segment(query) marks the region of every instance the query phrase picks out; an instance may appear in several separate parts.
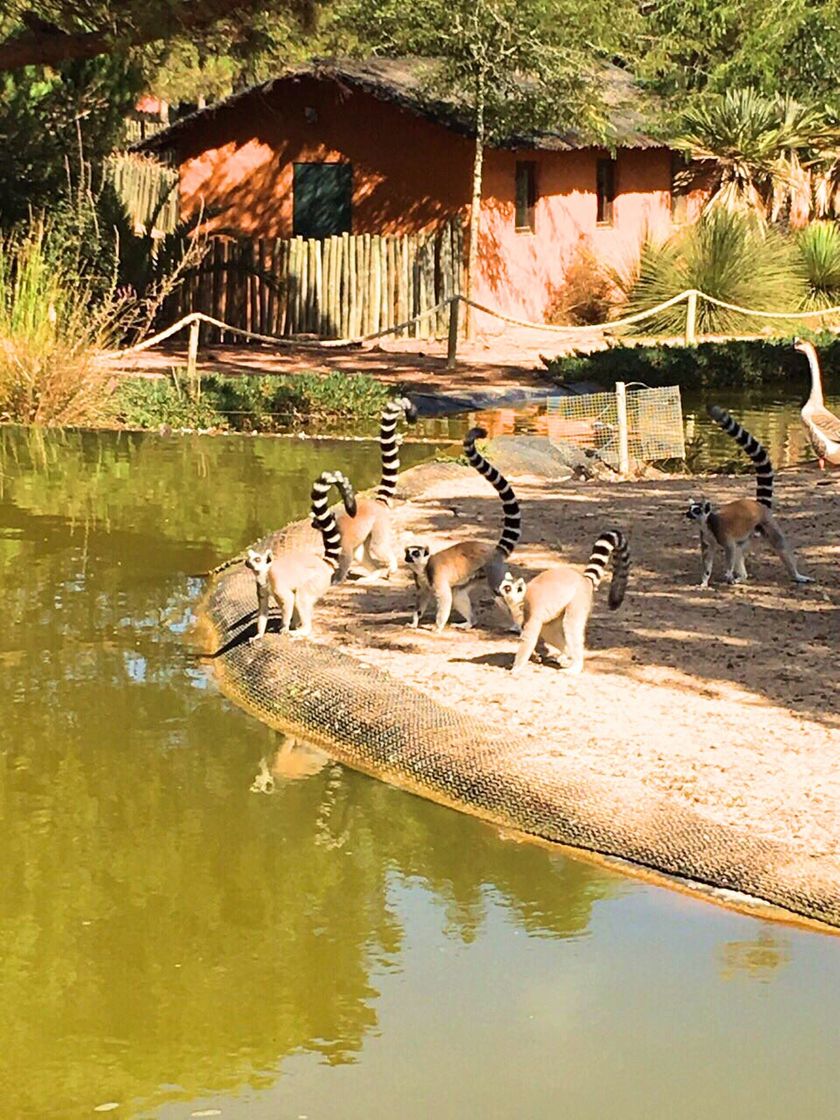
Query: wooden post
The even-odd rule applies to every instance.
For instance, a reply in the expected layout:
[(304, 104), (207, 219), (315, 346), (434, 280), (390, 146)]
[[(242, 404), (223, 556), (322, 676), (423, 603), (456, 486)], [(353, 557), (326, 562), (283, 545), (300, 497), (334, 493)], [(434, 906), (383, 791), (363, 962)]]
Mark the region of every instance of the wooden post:
[(624, 382), (616, 382), (616, 398), (618, 429), (618, 456), (619, 474), (623, 477), (629, 476), (629, 443), (626, 396), (626, 386)]
[(456, 365), (459, 319), (460, 296), (455, 295), (450, 298), (449, 309), (448, 345), (446, 370), (454, 370)]
[(200, 387), (197, 371), (197, 358), (199, 342), (200, 323), (199, 319), (193, 319), (190, 324), (187, 361), (187, 374), (190, 393), (193, 399), (198, 399)]
[(696, 344), (696, 332), (697, 300), (698, 292), (692, 289), (688, 291), (687, 298), (686, 315), (685, 338), (686, 345), (692, 345)]

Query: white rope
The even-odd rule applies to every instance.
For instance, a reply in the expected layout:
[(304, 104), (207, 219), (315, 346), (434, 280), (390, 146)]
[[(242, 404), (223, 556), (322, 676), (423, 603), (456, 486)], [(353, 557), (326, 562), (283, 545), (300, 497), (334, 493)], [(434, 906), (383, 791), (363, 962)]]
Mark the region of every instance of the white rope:
[(331, 340), (299, 340), (267, 335), (233, 326), (200, 312), (191, 312), (174, 324), (148, 339), (125, 349), (113, 352), (110, 356), (117, 358), (145, 351), (194, 322), (202, 322), (249, 339), (275, 345), (299, 348), (328, 349), (360, 345), (399, 331), (419, 322), (425, 318), (438, 313), (450, 304), (452, 300), (460, 298), (456, 296), (444, 299), (435, 305), (400, 323), (363, 336)]
[(604, 323), (584, 325), (559, 325), (533, 322), (508, 315), (487, 307), (461, 295), (455, 295), (442, 300), (433, 306), (402, 322), (366, 335), (332, 340), (299, 340), (268, 335), (233, 326), (200, 312), (191, 312), (169, 327), (144, 341), (119, 351), (113, 352), (108, 356), (118, 358), (145, 351), (194, 322), (203, 322), (242, 337), (276, 346), (319, 349), (331, 349), (361, 345), (400, 331), (458, 302), (462, 303), (511, 325), (543, 331), (560, 333), (610, 330), (644, 321), (694, 296), (698, 300), (704, 300), (723, 309), (749, 316), (773, 319), (806, 319), (840, 314), (840, 306), (796, 312), (774, 312), (746, 308), (728, 303), (698, 290), (688, 289), (653, 307)]

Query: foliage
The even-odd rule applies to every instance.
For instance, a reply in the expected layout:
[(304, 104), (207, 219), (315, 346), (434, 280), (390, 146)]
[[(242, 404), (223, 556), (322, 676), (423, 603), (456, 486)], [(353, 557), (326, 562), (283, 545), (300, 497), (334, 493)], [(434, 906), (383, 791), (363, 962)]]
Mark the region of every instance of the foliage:
[(31, 212), (66, 204), (78, 188), (80, 164), (90, 163), (95, 167), (120, 142), (125, 116), (145, 81), (141, 66), (121, 56), (108, 56), (85, 62), (69, 63), (55, 71), (32, 68), (0, 76), (0, 182), (0, 227), (7, 229), (27, 219)]
[(817, 220), (798, 233), (797, 242), (806, 289), (801, 305), (803, 309), (835, 307), (840, 305), (840, 227), (834, 222)]
[[(774, 382), (807, 384), (802, 358), (793, 348), (791, 339), (783, 340), (737, 340), (725, 342), (705, 342), (689, 347), (678, 345), (644, 346), (617, 346), (606, 350), (554, 359), (549, 365), (549, 376), (561, 383), (583, 380), (610, 386), (616, 380), (641, 382), (652, 387), (677, 384), (683, 388), (758, 386)], [(840, 341), (832, 334), (813, 337), (819, 349), (825, 383), (840, 386)]]
[(96, 351), (114, 344), (124, 329), (132, 311), (131, 301), (113, 292), (103, 296), (97, 292), (97, 278), (80, 271), (64, 244), (57, 245), (46, 226), (36, 223), (28, 233), (8, 236), (0, 245), (0, 419), (39, 424), (92, 424), (103, 417), (109, 392), (104, 375), (94, 362)]
[(638, 71), (657, 91), (676, 104), (684, 104), (701, 91), (721, 93), (734, 86), (752, 85), (766, 95), (782, 93), (799, 98), (828, 101), (836, 96), (836, 60), (840, 51), (840, 0), (822, 0), (818, 4), (805, 0), (684, 0), (654, 0), (641, 6), (645, 50), (640, 52)]
[[(749, 216), (713, 208), (694, 225), (681, 229), (663, 243), (648, 238), (642, 245), (637, 271), (621, 279), (628, 297), (622, 313), (634, 313), (654, 306), (687, 289), (697, 289), (726, 303), (759, 310), (784, 311), (797, 309), (805, 291), (792, 244), (772, 227), (766, 227)], [(699, 300), (697, 312), (697, 331), (702, 334), (725, 334), (768, 329), (768, 320), (746, 316)], [(685, 326), (685, 306), (677, 305), (633, 326), (635, 333), (681, 334)], [(771, 320), (774, 330), (786, 330), (783, 320)]]
[(669, 141), (674, 148), (688, 152), (694, 159), (714, 161), (715, 170), (708, 208), (721, 207), (729, 211), (746, 210), (774, 220), (784, 216), (794, 225), (804, 225), (812, 211), (812, 178), (807, 167), (813, 159), (821, 160), (840, 143), (840, 126), (813, 104), (804, 105), (783, 96), (765, 97), (752, 88), (728, 89), (724, 94), (699, 99), (684, 111), (676, 136)]
[(545, 314), (546, 323), (580, 325), (603, 323), (608, 320), (617, 295), (614, 280), (587, 245), (581, 244), (567, 266), (562, 284), (556, 287), (552, 293)]
[(115, 418), (129, 428), (156, 428), (164, 424), (174, 428), (228, 429), (242, 431), (282, 431), (308, 420), (371, 417), (379, 415), (394, 389), (368, 376), (331, 373), (325, 376), (306, 374), (270, 376), (233, 376), (211, 375), (201, 379), (199, 392), (194, 395), (175, 376), (170, 380), (127, 380), (118, 388), (114, 403)]

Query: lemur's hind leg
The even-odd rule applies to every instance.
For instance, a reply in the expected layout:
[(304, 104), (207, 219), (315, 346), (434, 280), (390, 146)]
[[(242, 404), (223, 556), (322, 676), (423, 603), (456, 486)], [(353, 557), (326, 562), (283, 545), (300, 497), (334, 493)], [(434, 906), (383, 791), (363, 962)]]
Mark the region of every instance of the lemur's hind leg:
[(457, 588), (453, 590), (453, 603), (454, 609), (464, 618), (464, 629), (471, 629), (473, 625), (472, 603), (470, 597), (469, 590), (465, 588)]
[(416, 592), (415, 605), (415, 609), (410, 626), (413, 628), (417, 628), (423, 616), (433, 601), (433, 596), (430, 590), (418, 588)]
[(743, 541), (727, 540), (724, 546), (726, 565), (724, 576), (725, 582), (732, 584), (741, 582), (747, 578), (743, 555)]
[(312, 621), (316, 598), (311, 592), (305, 589), (299, 589), (293, 601), (298, 615), (299, 625), (289, 636), (296, 638), (305, 638), (310, 636), (312, 631)]
[(591, 601), (580, 602), (573, 600), (569, 605), (563, 615), (563, 630), (566, 646), (566, 653), (562, 661), (564, 667), (568, 672), (576, 674), (582, 672), (584, 660), (585, 638), (585, 631), (591, 605)]
[(771, 546), (782, 561), (791, 578), (797, 583), (807, 583), (814, 582), (813, 578), (799, 572), (793, 555), (778, 524), (772, 516), (768, 516), (765, 520), (763, 526), (763, 533)]
[(558, 657), (562, 659), (566, 652), (566, 639), (564, 629), (563, 617), (561, 617), (544, 624), (542, 629), (541, 640), (537, 647), (537, 652), (540, 652), (541, 643), (555, 651)]
[(398, 571), (398, 560), (395, 548), (393, 527), (388, 523), (375, 523), (371, 533), (365, 544), (365, 562), (375, 569), (384, 566), (386, 570), (386, 575), (388, 579)]
[(438, 632), (443, 631), (450, 617), (453, 604), (453, 594), (451, 588), (446, 580), (441, 580), (434, 588), (437, 605), (435, 627)]

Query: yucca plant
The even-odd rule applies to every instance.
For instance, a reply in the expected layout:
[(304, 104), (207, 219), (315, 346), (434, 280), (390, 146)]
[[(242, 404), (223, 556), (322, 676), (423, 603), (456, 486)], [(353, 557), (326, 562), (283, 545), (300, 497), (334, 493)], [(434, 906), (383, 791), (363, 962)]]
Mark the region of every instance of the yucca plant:
[(799, 232), (796, 242), (800, 258), (799, 264), (805, 289), (801, 304), (802, 310), (817, 309), (840, 306), (840, 226), (831, 221), (816, 221)]
[(28, 230), (0, 240), (0, 420), (24, 423), (72, 425), (94, 422), (102, 416), (109, 391), (105, 374), (96, 368), (95, 352), (113, 345), (125, 327), (130, 310), (129, 301), (114, 294), (94, 297), (90, 283), (68, 264), (59, 247), (53, 248), (43, 222), (34, 222)]
[(694, 159), (708, 161), (714, 165), (714, 186), (706, 209), (722, 208), (730, 212), (747, 211), (772, 220), (783, 218), (793, 225), (804, 225), (813, 207), (813, 178), (808, 167), (823, 153), (838, 146), (840, 128), (820, 109), (783, 97), (766, 97), (746, 87), (710, 97), (690, 106), (683, 115), (672, 146), (691, 154)]
[[(719, 208), (708, 211), (695, 225), (682, 230), (663, 243), (648, 238), (642, 245), (638, 267), (622, 281), (627, 300), (621, 314), (643, 311), (687, 289), (696, 289), (727, 303), (756, 310), (793, 311), (800, 307), (805, 288), (792, 244), (777, 231), (746, 214)], [(782, 334), (791, 324), (749, 316), (700, 300), (697, 309), (697, 331), (702, 334), (731, 334), (771, 330)], [(632, 327), (634, 333), (681, 334), (685, 328), (685, 305), (677, 305)]]

